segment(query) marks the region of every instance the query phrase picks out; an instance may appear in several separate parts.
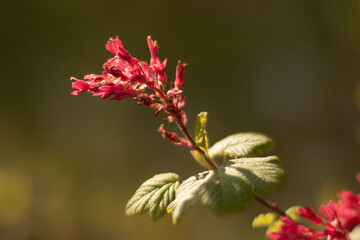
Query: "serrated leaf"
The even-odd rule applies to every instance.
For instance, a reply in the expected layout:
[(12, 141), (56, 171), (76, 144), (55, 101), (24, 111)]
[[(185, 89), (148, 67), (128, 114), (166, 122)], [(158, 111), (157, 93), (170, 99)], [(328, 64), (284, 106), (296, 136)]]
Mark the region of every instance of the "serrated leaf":
[(268, 137), (262, 134), (258, 133), (238, 133), (229, 136), (215, 143), (209, 150), (209, 154), (211, 158), (223, 157), (225, 161), (229, 159), (232, 159), (244, 157), (252, 157), (256, 156), (261, 155), (270, 150), (273, 146), (273, 141)]
[(201, 193), (205, 187), (204, 187), (208, 182), (210, 177), (209, 171), (199, 173), (189, 178), (182, 183), (176, 191), (177, 197), (168, 207), (168, 212), (171, 212), (173, 216), (173, 223), (176, 224), (185, 213), (192, 207), (200, 202), (201, 198)]
[(202, 112), (197, 115), (197, 116), (195, 124), (195, 140), (194, 138), (197, 147), (198, 147), (204, 151), (207, 151), (208, 149), (208, 142), (206, 130), (207, 118), (207, 112)]
[(253, 228), (268, 227), (274, 222), (276, 218), (276, 214), (271, 212), (265, 214), (263, 213), (260, 214), (256, 217), (255, 217), (252, 223), (252, 226)]
[(178, 175), (174, 173), (164, 173), (162, 174), (158, 174), (149, 179), (142, 184), (128, 202), (126, 206), (126, 214), (129, 215), (143, 214), (149, 212), (151, 218), (155, 221), (159, 219), (165, 215), (168, 205), (175, 199), (176, 195), (176, 190), (180, 184)]
[(283, 185), (284, 173), (279, 160), (276, 156), (271, 156), (262, 158), (243, 158), (230, 160), (223, 164), (216, 170), (211, 170), (200, 173), (193, 176), (184, 181), (177, 190), (177, 197), (169, 206), (173, 216), (173, 220), (174, 224), (178, 223), (182, 216), (193, 206), (199, 203), (207, 206), (217, 214), (222, 215), (228, 214), (245, 209), (251, 202), (254, 195), (261, 195), (276, 189)]

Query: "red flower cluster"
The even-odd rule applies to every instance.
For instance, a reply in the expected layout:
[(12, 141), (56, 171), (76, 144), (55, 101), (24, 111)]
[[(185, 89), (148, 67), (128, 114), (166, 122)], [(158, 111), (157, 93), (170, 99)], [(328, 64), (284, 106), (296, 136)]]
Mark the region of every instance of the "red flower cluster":
[[(183, 79), (184, 69), (187, 64), (179, 61), (176, 70), (176, 77), (169, 90), (166, 90), (167, 78), (165, 71), (167, 60), (161, 61), (158, 55), (159, 49), (159, 45), (148, 36), (147, 41), (151, 55), (150, 64), (144, 61), (140, 61), (132, 56), (124, 47), (119, 37), (111, 38), (106, 45), (106, 49), (115, 56), (102, 65), (104, 70), (101, 75), (95, 74), (84, 75), (84, 80), (80, 80), (72, 77), (73, 82), (72, 86), (75, 91), (72, 92), (73, 95), (78, 95), (83, 92), (87, 91), (91, 93), (95, 96), (99, 96), (103, 99), (111, 96), (110, 100), (115, 100), (119, 101), (128, 98), (133, 98), (140, 105), (150, 106), (155, 112), (155, 116), (164, 111), (168, 115), (165, 120), (168, 122), (176, 121), (178, 123), (185, 125), (187, 120), (185, 112), (182, 110), (185, 105), (185, 99), (182, 94), (182, 90), (184, 85)], [(189, 146), (190, 144), (187, 139), (177, 137), (176, 133), (168, 133), (162, 125), (159, 129), (164, 138), (168, 139), (175, 144)]]
[[(314, 224), (324, 228), (323, 231), (312, 229), (296, 223), (288, 217), (282, 217), (281, 220), (282, 223), (278, 233), (272, 232), (268, 233), (268, 237), (275, 240), (286, 240), (301, 239), (316, 240), (320, 239), (333, 240), (343, 240), (350, 239), (349, 234), (354, 228), (356, 226), (360, 225), (360, 194), (356, 195), (350, 191), (345, 190), (337, 194), (340, 199), (338, 202), (329, 201), (326, 205), (322, 205), (319, 210), (323, 217), (318, 216), (310, 207), (299, 208), (296, 213), (305, 218), (313, 222)], [(360, 183), (360, 175), (358, 174), (357, 179)]]

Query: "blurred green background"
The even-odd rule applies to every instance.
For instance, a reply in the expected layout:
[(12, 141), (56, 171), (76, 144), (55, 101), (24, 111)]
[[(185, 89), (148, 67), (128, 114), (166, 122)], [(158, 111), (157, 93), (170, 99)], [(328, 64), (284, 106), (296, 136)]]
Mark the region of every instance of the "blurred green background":
[(1, 3), (0, 13), (1, 25), (0, 47), (2, 92), (0, 98), (0, 240), (123, 239), (127, 240), (164, 239), (264, 239), (264, 230), (251, 230), (251, 221), (256, 214), (267, 210), (255, 202), (243, 212), (220, 218), (204, 207), (196, 207), (186, 215), (178, 226), (172, 226), (169, 215), (155, 224), (148, 216), (126, 217), (124, 211), (126, 202), (141, 183), (157, 173), (172, 171), (186, 178), (202, 169), (191, 157), (187, 149), (173, 146), (155, 132), (163, 117), (154, 118), (152, 111), (128, 99), (121, 102), (111, 102), (83, 94), (77, 97), (71, 95), (71, 76), (81, 78), (88, 73), (102, 73), (102, 63), (112, 55), (105, 50), (104, 45), (109, 37), (120, 36), (129, 52), (140, 59), (150, 59), (145, 37), (150, 33), (161, 45), (160, 56), (168, 58), (167, 74), (172, 80), (178, 58), (189, 64), (185, 72), (185, 92), (190, 129), (199, 111), (209, 111), (208, 130), (211, 143), (235, 132), (257, 131), (268, 134), (277, 142), (273, 153), (279, 155), (287, 174), (287, 187), (265, 196), (286, 208), (296, 204), (306, 204), (316, 208), (344, 187), (359, 192), (354, 176), (360, 169), (359, 155), (360, 129), (360, 1), (354, 0), (235, 1), (191, 0), (177, 1), (155, 0), (142, 1), (86, 0), (35, 0), (31, 1), (5, 1)]

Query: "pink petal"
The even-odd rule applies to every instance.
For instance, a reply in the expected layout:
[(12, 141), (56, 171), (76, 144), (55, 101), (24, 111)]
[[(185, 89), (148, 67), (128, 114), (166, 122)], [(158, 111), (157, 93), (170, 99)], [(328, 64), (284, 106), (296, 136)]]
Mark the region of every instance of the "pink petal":
[(72, 88), (76, 90), (71, 93), (73, 95), (78, 95), (83, 92), (89, 89), (89, 87), (88, 82), (81, 80), (76, 80), (76, 81), (72, 83)]
[(175, 87), (178, 89), (183, 89), (184, 83), (183, 78), (185, 66), (188, 64), (184, 63), (182, 63), (181, 65), (180, 60), (177, 65), (176, 72)]
[(117, 54), (119, 50), (117, 49), (122, 48), (124, 48), (122, 43), (118, 36), (117, 35), (116, 39), (110, 38), (111, 39), (107, 42), (106, 47), (106, 49), (110, 52), (115, 55), (117, 55)]

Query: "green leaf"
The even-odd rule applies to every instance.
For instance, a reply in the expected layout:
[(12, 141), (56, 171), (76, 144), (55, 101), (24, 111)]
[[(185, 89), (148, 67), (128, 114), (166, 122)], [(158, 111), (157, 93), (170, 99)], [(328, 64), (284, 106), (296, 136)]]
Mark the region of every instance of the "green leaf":
[(138, 189), (128, 202), (126, 206), (126, 214), (129, 215), (143, 214), (149, 212), (151, 218), (155, 221), (161, 218), (166, 214), (166, 210), (169, 204), (175, 199), (176, 195), (176, 190), (180, 184), (178, 175), (174, 173), (162, 173), (154, 176), (143, 183)]
[(205, 154), (202, 152), (195, 150), (193, 150), (189, 152), (191, 153), (191, 154), (198, 163), (202, 166), (207, 169), (213, 169), (213, 168), (209, 163), (206, 158)]
[(209, 150), (209, 154), (211, 158), (223, 157), (225, 161), (229, 159), (232, 159), (244, 157), (252, 157), (256, 156), (261, 155), (270, 150), (273, 146), (273, 141), (268, 137), (262, 134), (258, 133), (238, 133), (229, 136), (219, 141), (212, 146)]
[(207, 112), (202, 112), (197, 115), (197, 116), (195, 124), (195, 140), (196, 146), (197, 146), (204, 151), (207, 151), (208, 149), (208, 142), (206, 130), (207, 118)]
[(289, 208), (285, 211), (286, 215), (290, 217), (289, 218), (296, 222), (299, 221), (300, 221), (301, 217), (296, 213), (296, 209), (297, 211), (298, 209), (303, 206), (301, 206), (295, 205), (297, 206), (293, 206)]
[(217, 214), (222, 215), (228, 214), (245, 209), (251, 202), (254, 195), (261, 195), (276, 189), (283, 185), (284, 173), (279, 160), (276, 156), (271, 156), (262, 158), (243, 158), (230, 160), (219, 166), (218, 170), (211, 170), (200, 173), (193, 176), (184, 181), (176, 191), (177, 196), (175, 200), (169, 205), (168, 210), (172, 212), (174, 224), (178, 223), (181, 218), (190, 208), (199, 203), (207, 206)]
[(210, 177), (209, 171), (204, 171), (206, 172), (199, 173), (189, 178), (182, 183), (179, 187), (176, 192), (177, 196), (175, 200), (171, 202), (167, 209), (168, 213), (172, 212), (173, 218), (173, 224), (177, 224), (181, 217), (192, 207), (200, 202), (201, 198), (201, 193), (205, 188), (206, 184), (208, 184)]
[(263, 213), (260, 214), (256, 217), (255, 217), (252, 223), (252, 226), (253, 228), (268, 227), (274, 222), (276, 218), (276, 214), (271, 212), (265, 214)]

